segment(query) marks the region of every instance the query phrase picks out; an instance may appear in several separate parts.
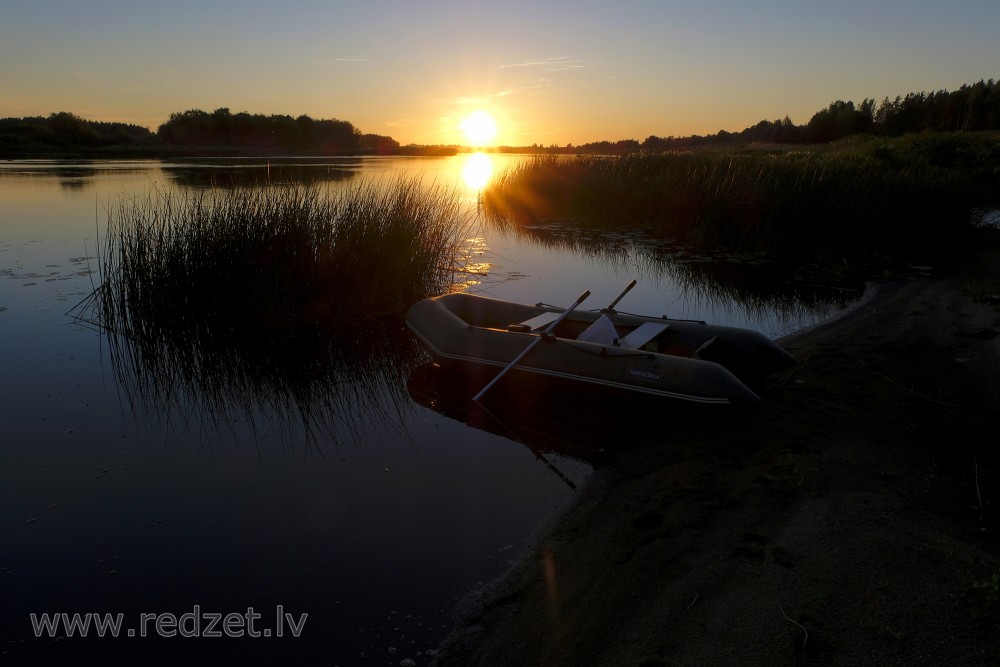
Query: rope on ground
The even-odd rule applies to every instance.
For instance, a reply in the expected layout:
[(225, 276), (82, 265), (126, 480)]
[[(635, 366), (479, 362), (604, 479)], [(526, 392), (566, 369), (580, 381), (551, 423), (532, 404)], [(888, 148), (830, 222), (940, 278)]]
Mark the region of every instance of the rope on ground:
[(883, 373), (877, 373), (882, 377), (894, 385), (906, 391), (926, 400), (943, 406), (955, 408), (962, 408), (962, 406), (946, 402), (929, 397), (899, 383)]
[(802, 645), (802, 649), (804, 652), (806, 644), (808, 640), (808, 632), (804, 626), (798, 622), (788, 616), (784, 611), (780, 604), (781, 603), (776, 603), (784, 618), (798, 627), (804, 632), (804, 637)]
[(797, 366), (789, 372), (765, 388), (764, 393), (769, 392), (787, 383), (789, 379), (807, 365), (804, 363)]
[(975, 486), (979, 505), (980, 514), (979, 521), (981, 522), (984, 515), (982, 499), (979, 483), (978, 464), (978, 460), (974, 459)]

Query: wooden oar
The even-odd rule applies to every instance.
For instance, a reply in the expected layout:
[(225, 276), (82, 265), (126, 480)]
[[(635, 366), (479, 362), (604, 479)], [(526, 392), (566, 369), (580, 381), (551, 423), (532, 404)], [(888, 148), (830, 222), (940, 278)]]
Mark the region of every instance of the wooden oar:
[(512, 368), (540, 342), (550, 332), (591, 294), (589, 290), (584, 293), (566, 310), (555, 320), (502, 370), (484, 387), (473, 397), (472, 401), (477, 401), (503, 376)]
[(601, 311), (602, 313), (611, 314), (615, 314), (614, 306), (638, 283), (634, 278), (619, 296), (608, 306)]

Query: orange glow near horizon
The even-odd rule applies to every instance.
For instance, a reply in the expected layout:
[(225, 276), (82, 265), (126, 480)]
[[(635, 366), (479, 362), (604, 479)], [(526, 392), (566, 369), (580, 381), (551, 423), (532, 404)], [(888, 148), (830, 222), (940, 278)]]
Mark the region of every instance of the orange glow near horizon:
[(467, 146), (484, 147), (493, 145), (499, 133), (499, 128), (493, 116), (482, 110), (477, 110), (468, 114), (461, 122), (459, 126)]

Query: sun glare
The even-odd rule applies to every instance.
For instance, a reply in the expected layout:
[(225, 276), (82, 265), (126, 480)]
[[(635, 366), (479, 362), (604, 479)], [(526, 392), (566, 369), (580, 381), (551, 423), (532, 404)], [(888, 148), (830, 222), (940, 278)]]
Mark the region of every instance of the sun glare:
[(484, 111), (478, 110), (470, 113), (463, 119), (459, 126), (467, 145), (479, 147), (492, 145), (498, 134), (498, 127), (492, 116)]
[(483, 153), (475, 153), (467, 157), (462, 169), (462, 178), (467, 188), (474, 191), (478, 191), (482, 189), (486, 186), (493, 174), (493, 166), (490, 157)]

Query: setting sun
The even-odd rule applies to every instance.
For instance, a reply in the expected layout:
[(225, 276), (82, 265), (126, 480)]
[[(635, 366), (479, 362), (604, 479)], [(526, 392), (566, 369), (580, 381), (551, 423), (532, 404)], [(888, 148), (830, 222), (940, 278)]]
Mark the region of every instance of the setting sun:
[(459, 127), (462, 132), (467, 145), (480, 147), (491, 145), (496, 138), (498, 133), (498, 127), (496, 122), (490, 114), (482, 110), (478, 110), (471, 113), (464, 118)]

